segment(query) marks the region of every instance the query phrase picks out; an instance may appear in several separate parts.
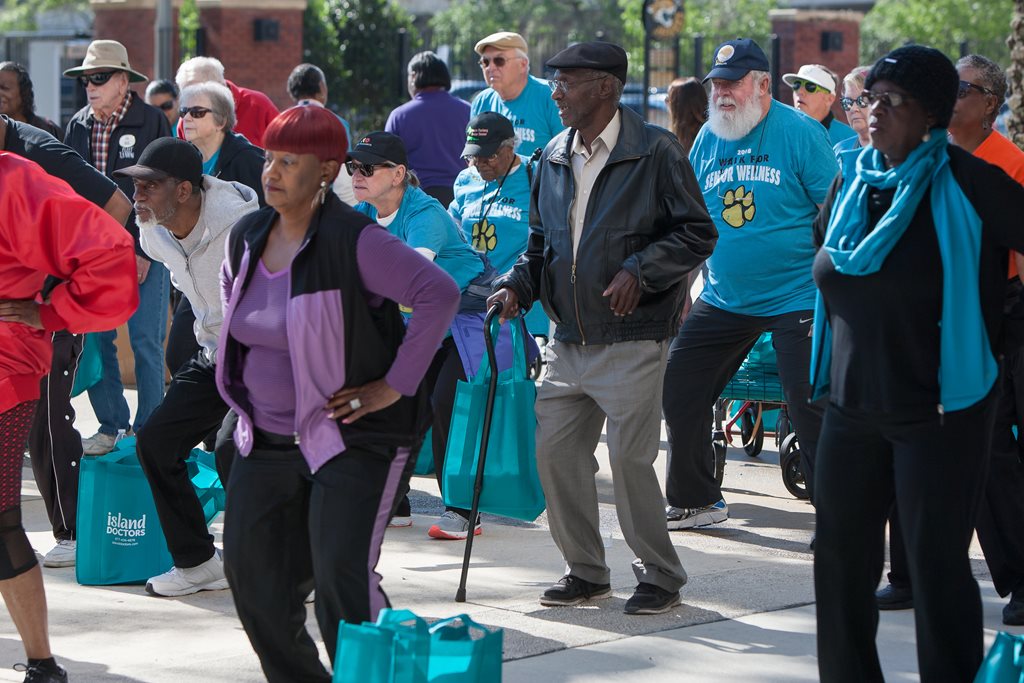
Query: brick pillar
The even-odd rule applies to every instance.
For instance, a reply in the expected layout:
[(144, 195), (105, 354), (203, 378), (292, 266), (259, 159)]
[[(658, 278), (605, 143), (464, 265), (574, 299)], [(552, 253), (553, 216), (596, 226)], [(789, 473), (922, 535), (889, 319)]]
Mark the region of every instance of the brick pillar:
[[(95, 15), (93, 38), (97, 40), (106, 39), (118, 41), (126, 47), (131, 67), (150, 78), (154, 78), (154, 29), (156, 17), (156, 0), (89, 0)], [(131, 85), (140, 94), (144, 94), (145, 84)]]
[[(838, 97), (842, 96), (842, 80), (859, 62), (859, 34), (863, 13), (852, 11), (836, 11), (784, 9), (770, 11), (769, 15), (772, 22), (772, 30), (780, 39), (780, 63), (778, 67), (778, 74), (795, 73), (802, 64), (822, 64), (833, 70), (838, 76), (840, 83), (837, 99), (833, 106), (833, 114), (845, 123), (845, 117), (838, 103)], [(782, 92), (775, 94), (782, 102), (792, 103), (790, 88), (783, 83)]]
[[(291, 104), (286, 88), (287, 77), (295, 66), (302, 62), (302, 17), (308, 0), (198, 0), (201, 27), (206, 33), (206, 55), (217, 58), (224, 64), (226, 78), (238, 85), (265, 92), (281, 110)], [(154, 31), (157, 0), (89, 0), (95, 14), (94, 39), (115, 39), (127, 47), (131, 66), (149, 77), (154, 78)], [(181, 0), (173, 0), (174, 58), (180, 61), (180, 47), (177, 43), (177, 18)], [(264, 28), (261, 40), (257, 40), (257, 21)]]
[[(238, 85), (262, 91), (270, 97), (280, 110), (292, 105), (286, 86), (288, 76), (293, 68), (303, 61), (302, 45), (303, 13), (307, 4), (306, 0), (198, 0), (201, 26), (206, 30), (206, 53), (223, 61), (226, 78)], [(257, 22), (263, 27), (263, 40), (257, 40)]]

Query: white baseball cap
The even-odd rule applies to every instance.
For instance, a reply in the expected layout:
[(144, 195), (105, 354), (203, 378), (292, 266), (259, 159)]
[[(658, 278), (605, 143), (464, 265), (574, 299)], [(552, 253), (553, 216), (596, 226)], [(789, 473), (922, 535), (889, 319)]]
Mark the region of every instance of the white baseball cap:
[(836, 93), (838, 84), (833, 76), (821, 67), (814, 65), (802, 65), (796, 74), (788, 73), (783, 75), (783, 81), (788, 85), (792, 87), (794, 81), (797, 80), (813, 83), (834, 94)]

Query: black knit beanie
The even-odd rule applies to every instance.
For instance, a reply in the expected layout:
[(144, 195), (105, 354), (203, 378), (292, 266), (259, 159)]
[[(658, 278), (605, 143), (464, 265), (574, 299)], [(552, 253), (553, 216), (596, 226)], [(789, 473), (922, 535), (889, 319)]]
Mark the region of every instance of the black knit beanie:
[(952, 63), (942, 52), (926, 46), (910, 45), (893, 50), (875, 63), (865, 81), (865, 88), (869, 90), (876, 81), (887, 80), (899, 86), (922, 104), (923, 108), (935, 118), (936, 126), (944, 128), (949, 124), (957, 97), (959, 82), (958, 72)]

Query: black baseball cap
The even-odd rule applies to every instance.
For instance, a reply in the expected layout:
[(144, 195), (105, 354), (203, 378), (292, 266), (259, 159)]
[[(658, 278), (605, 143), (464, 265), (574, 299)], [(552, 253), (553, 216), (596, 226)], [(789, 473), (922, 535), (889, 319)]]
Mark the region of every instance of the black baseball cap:
[(560, 70), (577, 68), (582, 69), (590, 69), (610, 73), (624, 83), (627, 79), (627, 54), (622, 47), (614, 43), (599, 41), (577, 43), (563, 50), (547, 61), (547, 67)]
[(163, 180), (170, 177), (183, 181), (190, 181), (194, 187), (202, 187), (202, 170), (203, 162), (202, 155), (196, 147), (187, 141), (172, 137), (162, 137), (150, 143), (141, 154), (137, 164), (114, 172), (114, 176), (136, 178), (146, 180)]
[(461, 156), (478, 156), (487, 157), (496, 154), (502, 142), (506, 140), (515, 138), (515, 132), (511, 121), (504, 116), (495, 112), (483, 112), (472, 119), (466, 130), (466, 143)]
[(382, 131), (375, 131), (362, 138), (348, 154), (349, 158), (365, 164), (372, 164), (391, 163), (408, 166), (407, 152), (404, 144), (398, 136)]
[(770, 70), (769, 62), (764, 52), (756, 42), (750, 39), (738, 39), (724, 42), (716, 48), (713, 67), (703, 80), (704, 83), (713, 78), (735, 81), (742, 79), (748, 73), (753, 70), (766, 72)]

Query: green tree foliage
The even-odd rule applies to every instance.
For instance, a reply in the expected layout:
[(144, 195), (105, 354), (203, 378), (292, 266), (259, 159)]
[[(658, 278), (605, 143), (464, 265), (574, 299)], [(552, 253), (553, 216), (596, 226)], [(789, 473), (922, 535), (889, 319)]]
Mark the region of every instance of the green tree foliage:
[(88, 11), (89, 7), (89, 0), (0, 0), (0, 32), (19, 30), (37, 30), (36, 20), (39, 13), (54, 10)]
[(178, 23), (179, 43), (182, 61), (195, 57), (197, 50), (197, 32), (200, 27), (200, 17), (198, 8), (195, 0), (183, 0), (178, 12)]
[(348, 119), (355, 135), (383, 128), (387, 114), (405, 98), (405, 62), (407, 58), (401, 33), (412, 28), (411, 16), (391, 0), (312, 0), (307, 7), (304, 22), (304, 49), (307, 59), (323, 69), (328, 79), (328, 86), (331, 100), (338, 105), (339, 113)]
[[(778, 0), (685, 0), (685, 24), (680, 37), (682, 70), (688, 74), (694, 51), (694, 37), (703, 36), (702, 62), (709, 65), (715, 47), (725, 40), (741, 37), (753, 38), (768, 52), (768, 39), (771, 33), (769, 11), (778, 7)], [(629, 55), (631, 77), (639, 79), (642, 73), (644, 36), (644, 29), (641, 17), (643, 5), (642, 0), (619, 0), (620, 9), (626, 37), (624, 44)]]
[(860, 50), (862, 62), (871, 63), (890, 50), (910, 41), (935, 47), (954, 59), (959, 58), (961, 42), (967, 41), (969, 51), (982, 54), (1004, 65), (1009, 66), (1009, 51), (1005, 43), (1010, 31), (1010, 18), (1013, 12), (1014, 0), (879, 0), (866, 16), (862, 25)]

